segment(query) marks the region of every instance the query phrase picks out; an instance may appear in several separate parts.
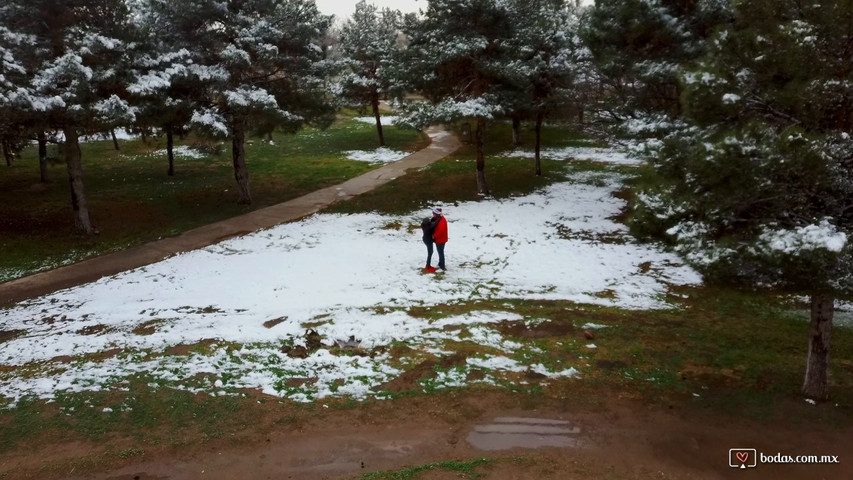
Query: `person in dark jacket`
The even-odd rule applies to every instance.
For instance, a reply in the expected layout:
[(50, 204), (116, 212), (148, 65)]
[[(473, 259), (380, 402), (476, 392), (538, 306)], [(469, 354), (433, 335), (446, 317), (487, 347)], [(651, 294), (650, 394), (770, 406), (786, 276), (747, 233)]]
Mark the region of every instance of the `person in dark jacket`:
[(448, 240), (448, 231), (446, 218), (443, 216), (441, 207), (435, 207), (432, 212), (435, 225), (432, 235), (432, 238), (435, 243), (439, 258), (438, 268), (445, 272), (446, 269), (444, 251), (444, 247)]
[(431, 261), (433, 253), (433, 233), (437, 223), (434, 214), (432, 217), (428, 217), (423, 219), (421, 226), (423, 233), (423, 241), (426, 245), (428, 254), (426, 264), (424, 271), (429, 272), (435, 272), (435, 268), (431, 266)]

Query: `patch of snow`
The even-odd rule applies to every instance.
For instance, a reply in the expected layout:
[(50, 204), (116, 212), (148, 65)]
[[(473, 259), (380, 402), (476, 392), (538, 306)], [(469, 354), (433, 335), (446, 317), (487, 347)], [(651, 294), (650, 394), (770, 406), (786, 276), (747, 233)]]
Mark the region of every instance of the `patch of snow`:
[(841, 232), (827, 220), (823, 220), (820, 224), (813, 224), (790, 230), (769, 230), (763, 233), (758, 239), (770, 250), (790, 254), (799, 254), (816, 250), (826, 250), (832, 252), (841, 252), (847, 242), (847, 237), (845, 233)]
[[(441, 330), (447, 325), (467, 325), (473, 339), (511, 355), (520, 345), (503, 340), (488, 324), (524, 320), (515, 313), (480, 311), (434, 320), (410, 316), (408, 307), (506, 299), (562, 300), (632, 309), (668, 308), (664, 295), (671, 285), (699, 284), (702, 277), (659, 246), (631, 242), (611, 243), (589, 240), (591, 234), (618, 234), (630, 240), (625, 226), (612, 220), (626, 204), (611, 194), (621, 188), (624, 177), (614, 173), (577, 174), (571, 181), (553, 185), (526, 196), (458, 203), (448, 215), (450, 240), (446, 250), (448, 271), (441, 276), (420, 274), (425, 249), (420, 237), (420, 211), (405, 215), (361, 214), (321, 214), (175, 256), (162, 261), (0, 310), (0, 325), (23, 333), (4, 342), (0, 357), (1, 365), (35, 369), (26, 375), (0, 370), (0, 396), (15, 400), (29, 394), (49, 399), (58, 391), (88, 391), (116, 388), (112, 383), (136, 374), (192, 391), (217, 392), (246, 388), (303, 402), (335, 394), (361, 398), (375, 394), (375, 388), (401, 372), (388, 364), (388, 355), (360, 356), (335, 355), (324, 346), (303, 359), (282, 354), (282, 344), (305, 345), (305, 323), (311, 323), (327, 345), (340, 338), (357, 337), (363, 350), (398, 342), (439, 355), (456, 332)], [(506, 357), (467, 358), (469, 366), (517, 372), (532, 368)], [(147, 351), (162, 352), (175, 345), (193, 344), (212, 337), (218, 341), (204, 354), (148, 356)], [(51, 359), (115, 349), (123, 351), (113, 358), (62, 363)], [(299, 377), (307, 380), (299, 387), (287, 387), (286, 380)], [(263, 323), (273, 319), (284, 319), (268, 329)], [(604, 299), (595, 293), (606, 290), (614, 292)], [(147, 326), (151, 334), (138, 334), (138, 328)], [(553, 375), (573, 376), (571, 369)], [(205, 383), (198, 379), (201, 373), (211, 378)], [(394, 223), (405, 228), (387, 228)]]
[[(398, 116), (381, 116), (380, 119), (381, 124), (386, 126), (395, 125), (398, 119)], [(375, 125), (375, 117), (369, 116), (365, 116), (363, 117), (355, 117), (353, 120), (364, 123)]]
[[(638, 165), (642, 163), (642, 160), (629, 156), (625, 153), (606, 148), (580, 147), (567, 147), (563, 148), (554, 148), (542, 149), (539, 156), (544, 160), (557, 161), (572, 160), (587, 160), (618, 165)], [(512, 151), (504, 152), (498, 155), (502, 157), (529, 158), (535, 158), (535, 153), (533, 150), (521, 149), (517, 149)]]
[[(183, 157), (196, 159), (205, 158), (209, 156), (189, 146), (178, 146), (173, 148), (173, 155), (176, 157)], [(166, 156), (168, 153), (166, 149), (162, 149), (154, 152), (150, 155), (155, 156)]]
[(346, 155), (346, 159), (371, 163), (391, 163), (402, 159), (409, 155), (409, 153), (389, 149), (384, 147), (380, 147), (375, 150), (371, 151), (353, 150), (344, 152)]

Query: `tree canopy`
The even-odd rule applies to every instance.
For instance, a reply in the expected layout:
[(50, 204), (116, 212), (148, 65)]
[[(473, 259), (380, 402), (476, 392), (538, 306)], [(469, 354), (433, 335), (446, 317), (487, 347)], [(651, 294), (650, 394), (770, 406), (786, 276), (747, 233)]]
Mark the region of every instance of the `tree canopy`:
[(850, 53), (853, 49), (853, 11), (849, 1), (809, 2), (751, 0), (733, 3), (732, 20), (724, 24), (710, 37), (706, 53), (679, 70), (683, 115), (662, 130), (663, 136), (645, 142), (642, 149), (654, 168), (638, 198), (638, 224), (665, 237), (710, 280), (724, 281), (752, 288), (771, 288), (811, 296), (813, 309), (809, 364), (803, 393), (813, 398), (826, 397), (826, 370), (833, 298), (853, 292), (853, 258), (848, 240), (853, 228), (853, 147), (850, 137), (853, 120), (853, 91), (850, 80)]

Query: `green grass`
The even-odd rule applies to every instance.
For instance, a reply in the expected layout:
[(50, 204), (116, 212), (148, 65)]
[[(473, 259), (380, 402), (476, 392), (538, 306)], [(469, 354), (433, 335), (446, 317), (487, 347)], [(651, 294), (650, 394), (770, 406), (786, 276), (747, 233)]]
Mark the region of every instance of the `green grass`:
[[(200, 159), (176, 158), (176, 176), (168, 177), (166, 156), (153, 153), (166, 148), (163, 137), (120, 142), (122, 151), (115, 151), (111, 141), (81, 143), (86, 191), (92, 220), (100, 235), (89, 237), (74, 234), (69, 188), (63, 162), (54, 162), (50, 167), (51, 183), (39, 184), (37, 154), (35, 147), (27, 148), (12, 167), (0, 169), (0, 199), (7, 207), (0, 221), (0, 249), (16, 254), (0, 256), (0, 282), (103, 253), (122, 249), (288, 200), (359, 175), (375, 167), (363, 162), (346, 160), (343, 152), (350, 150), (369, 150), (378, 147), (374, 125), (352, 121), (350, 116), (343, 116), (327, 130), (306, 129), (295, 135), (275, 134), (273, 146), (264, 139), (251, 138), (246, 148), (253, 204), (249, 207), (237, 205), (229, 144), (191, 137), (177, 143), (203, 150), (208, 156)], [(389, 148), (412, 151), (422, 148), (428, 141), (421, 132), (385, 127), (386, 141)], [(57, 145), (49, 146), (50, 157), (62, 158)]]
[[(21, 399), (16, 407), (0, 412), (0, 452), (7, 451), (47, 435), (54, 439), (104, 441), (118, 432), (140, 444), (155, 444), (167, 441), (157, 429), (169, 426), (175, 427), (167, 435), (197, 436), (204, 438), (216, 438), (224, 432), (237, 431), (250, 422), (244, 407), (247, 401), (239, 396), (216, 397), (167, 388), (151, 388), (149, 379), (141, 375), (130, 379), (121, 386), (125, 391), (108, 392), (57, 393), (55, 399), (49, 403), (28, 397)], [(141, 455), (137, 450), (129, 450), (124, 456)], [(190, 440), (180, 440), (180, 444)]]
[[(404, 177), (349, 201), (334, 205), (326, 211), (338, 213), (355, 213), (373, 211), (391, 214), (403, 214), (420, 209), (426, 209), (434, 202), (449, 205), (465, 201), (477, 201), (483, 198), (477, 194), (476, 171), (476, 153), (473, 145), (464, 145), (456, 153), (419, 171), (410, 172)], [(486, 178), (493, 198), (506, 198), (526, 194), (566, 178), (584, 167), (565, 162), (550, 162), (543, 159), (543, 176), (534, 176), (533, 160), (498, 156), (515, 149), (511, 141), (511, 126), (506, 123), (494, 123), (489, 128), (484, 150), (486, 158)], [(589, 141), (564, 129), (552, 126), (544, 129), (543, 148), (589, 145)], [(526, 141), (521, 148), (532, 149), (532, 132), (527, 128), (521, 138)], [(596, 169), (607, 168), (596, 164), (587, 166)], [(453, 129), (458, 132), (458, 125)]]
[(482, 478), (483, 474), (477, 473), (476, 470), (480, 467), (490, 465), (492, 460), (485, 458), (481, 458), (469, 461), (448, 461), (431, 463), (407, 468), (395, 471), (375, 472), (361, 476), (359, 480), (404, 480), (415, 479), (419, 477), (421, 473), (431, 471), (438, 471), (458, 472), (457, 478), (473, 479)]

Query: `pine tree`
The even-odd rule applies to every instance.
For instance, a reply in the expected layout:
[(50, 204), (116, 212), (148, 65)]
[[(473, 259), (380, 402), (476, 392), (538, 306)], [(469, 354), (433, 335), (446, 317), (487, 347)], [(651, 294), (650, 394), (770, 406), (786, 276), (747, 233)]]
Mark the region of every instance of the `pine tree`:
[(390, 89), (392, 80), (389, 72), (402, 26), (402, 14), (398, 11), (385, 8), (381, 10), (363, 0), (356, 4), (355, 14), (342, 27), (340, 45), (347, 70), (338, 83), (338, 93), (349, 105), (357, 108), (366, 105), (370, 106), (375, 119), (380, 147), (385, 145), (379, 109), (380, 98)]
[(680, 102), (681, 86), (678, 79), (680, 66), (696, 59), (705, 52), (707, 37), (721, 24), (729, 20), (730, 12), (727, 0), (702, 0), (686, 2), (675, 0), (599, 0), (587, 11), (581, 30), (581, 37), (592, 53), (599, 75), (599, 79), (606, 92), (595, 107), (602, 119), (616, 122), (655, 115), (662, 120), (680, 115)]
[(87, 234), (95, 233), (89, 214), (84, 185), (79, 140), (80, 133), (105, 131), (116, 126), (130, 124), (135, 118), (134, 109), (126, 102), (127, 64), (125, 35), (129, 32), (127, 4), (122, 0), (12, 0), (5, 5), (3, 11), (4, 18), (18, 33), (32, 37), (36, 47), (30, 52), (29, 67), (26, 78), (17, 84), (13, 102), (20, 113), (41, 118), (43, 123), (60, 130), (64, 135), (64, 150), (77, 229)]
[(561, 0), (514, 0), (511, 4), (512, 16), (515, 20), (513, 33), (506, 50), (509, 56), (505, 61), (499, 96), (507, 114), (513, 120), (514, 144), (518, 141), (518, 120), (531, 117), (535, 119), (535, 175), (542, 175), (540, 152), (542, 124), (547, 116), (568, 106), (579, 104), (578, 84), (582, 83), (584, 78), (583, 70), (589, 68), (589, 52), (583, 47), (577, 34), (578, 22), (576, 7)]
[(655, 169), (649, 185), (638, 197), (641, 223), (652, 226), (675, 243), (677, 249), (710, 280), (733, 282), (751, 288), (768, 288), (808, 295), (812, 303), (807, 367), (802, 391), (808, 398), (826, 399), (832, 315), (835, 297), (853, 292), (853, 251), (848, 240), (853, 232), (853, 100), (850, 54), (853, 49), (853, 3), (847, 0), (817, 2), (750, 0), (734, 3), (734, 21), (711, 38), (709, 53), (681, 76), (684, 119), (662, 139), (646, 143), (646, 152)]
[(419, 128), (427, 125), (448, 122), (463, 118), (475, 119), (477, 125), (475, 139), (478, 193), (484, 195), (490, 194), (486, 180), (483, 147), (487, 122), (504, 113), (504, 108), (500, 105), (497, 92), (506, 56), (506, 40), (512, 36), (514, 20), (507, 3), (490, 0), (431, 0), (422, 20), (415, 21), (414, 17), (407, 17), (406, 32), (409, 36), (409, 46), (399, 61), (405, 66), (405, 77), (402, 82), (406, 89), (421, 93), (430, 102), (410, 104), (403, 121)]
[(167, 146), (166, 151), (168, 166), (167, 175), (174, 176), (174, 135), (183, 136), (189, 132), (189, 124), (193, 111), (204, 97), (199, 92), (204, 92), (208, 79), (222, 73), (199, 65), (200, 58), (182, 46), (180, 38), (172, 23), (163, 19), (155, 2), (138, 2), (133, 4), (137, 31), (139, 36), (133, 58), (133, 82), (128, 88), (138, 112), (135, 128), (144, 131), (156, 128), (166, 135)]
[(326, 98), (323, 50), (319, 44), (329, 26), (330, 18), (319, 13), (313, 0), (195, 0), (184, 2), (169, 2), (165, 0), (148, 0), (150, 8), (176, 37), (170, 44), (175, 52), (185, 48), (193, 62), (187, 67), (193, 81), (201, 82), (200, 97), (190, 119), (190, 124), (211, 135), (231, 139), (232, 157), (239, 202), (245, 204), (252, 203), (245, 149), (246, 134), (265, 132), (276, 126), (292, 132), (309, 120), (327, 125), (333, 119), (333, 108)]

